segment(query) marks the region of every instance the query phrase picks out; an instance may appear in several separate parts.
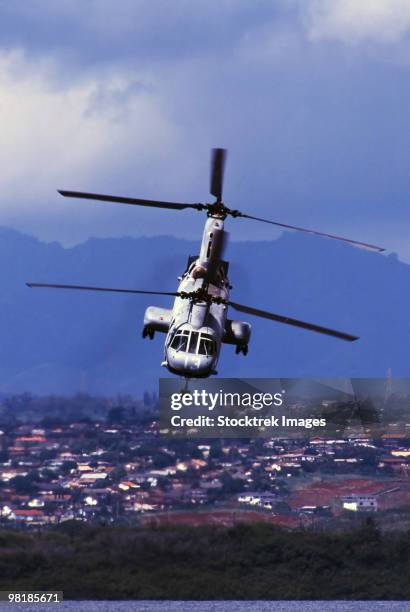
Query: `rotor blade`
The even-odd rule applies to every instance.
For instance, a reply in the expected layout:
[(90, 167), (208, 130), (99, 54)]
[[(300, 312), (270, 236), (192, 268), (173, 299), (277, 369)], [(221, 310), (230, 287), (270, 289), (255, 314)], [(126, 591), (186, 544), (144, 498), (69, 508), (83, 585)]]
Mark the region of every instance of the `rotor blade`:
[(175, 292), (150, 291), (116, 288), (112, 288), (89, 286), (70, 285), (60, 284), (36, 283), (32, 283), (30, 282), (25, 284), (31, 288), (49, 288), (66, 289), (83, 290), (90, 291), (109, 292), (113, 292), (135, 294), (157, 295), (174, 296), (179, 295)]
[(111, 202), (145, 206), (178, 210), (181, 210), (191, 208), (198, 210), (204, 210), (205, 205), (198, 203), (178, 203), (141, 199), (107, 195), (63, 190), (57, 190), (62, 196), (72, 198), (77, 198)]
[(371, 244), (342, 237), (335, 235), (304, 228), (268, 220), (245, 214), (240, 213), (235, 216), (254, 220), (270, 224), (281, 227), (295, 230), (323, 237), (334, 239), (345, 242), (371, 250), (382, 252), (386, 250), (381, 247)]
[(357, 337), (346, 333), (309, 323), (265, 311), (232, 302), (228, 302), (229, 305), (237, 311), (263, 318), (290, 325), (308, 330), (338, 338), (348, 341), (354, 341), (358, 339)]
[(221, 148), (217, 148), (212, 150), (211, 170), (210, 193), (217, 198), (218, 203), (222, 200), (224, 169), (226, 157), (226, 150)]

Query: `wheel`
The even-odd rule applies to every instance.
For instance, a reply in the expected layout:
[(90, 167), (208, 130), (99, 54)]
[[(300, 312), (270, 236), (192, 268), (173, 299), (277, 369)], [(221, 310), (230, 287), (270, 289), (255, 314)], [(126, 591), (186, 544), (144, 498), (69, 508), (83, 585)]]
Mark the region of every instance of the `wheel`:
[(235, 350), (236, 354), (240, 354), (241, 353), (245, 356), (247, 355), (248, 351), (248, 346), (247, 344), (245, 345), (237, 345)]
[(149, 330), (148, 334), (151, 341), (152, 340), (153, 340), (155, 334), (154, 330)]

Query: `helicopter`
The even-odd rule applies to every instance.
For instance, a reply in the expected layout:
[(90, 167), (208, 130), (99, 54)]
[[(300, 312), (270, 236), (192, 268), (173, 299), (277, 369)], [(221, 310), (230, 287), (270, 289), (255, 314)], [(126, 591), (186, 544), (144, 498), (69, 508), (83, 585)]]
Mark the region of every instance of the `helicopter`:
[(203, 232), (199, 255), (189, 256), (186, 269), (180, 278), (177, 291), (156, 291), (134, 289), (28, 282), (27, 286), (33, 288), (48, 288), (146, 295), (157, 295), (174, 297), (173, 308), (150, 306), (145, 311), (142, 334), (143, 338), (153, 339), (156, 332), (166, 333), (163, 365), (173, 374), (189, 378), (204, 378), (217, 374), (216, 368), (223, 344), (234, 345), (237, 354), (247, 355), (251, 334), (251, 325), (247, 321), (228, 319), (228, 310), (232, 309), (242, 314), (249, 315), (292, 326), (351, 342), (358, 340), (357, 336), (238, 303), (230, 300), (231, 285), (228, 275), (229, 263), (223, 257), (227, 234), (224, 228), (226, 218), (253, 220), (284, 228), (337, 240), (378, 252), (385, 251), (381, 247), (335, 235), (269, 220), (244, 213), (227, 207), (222, 199), (224, 173), (227, 151), (221, 148), (212, 149), (210, 185), (210, 193), (216, 200), (211, 203), (188, 203), (159, 201), (73, 191), (57, 190), (64, 197), (151, 207), (178, 211), (189, 209), (206, 212), (207, 218)]

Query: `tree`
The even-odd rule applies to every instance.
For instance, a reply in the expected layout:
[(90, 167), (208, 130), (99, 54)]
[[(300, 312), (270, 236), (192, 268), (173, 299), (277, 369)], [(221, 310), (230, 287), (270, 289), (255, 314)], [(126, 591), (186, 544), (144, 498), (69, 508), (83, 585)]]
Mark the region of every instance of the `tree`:
[(11, 479), (9, 483), (14, 489), (18, 494), (31, 494), (37, 492), (37, 488), (34, 483), (33, 478), (29, 475), (25, 476), (17, 476)]
[(221, 475), (220, 479), (222, 483), (223, 487), (223, 492), (229, 494), (239, 493), (244, 490), (244, 482), (240, 479), (234, 479), (228, 472), (225, 472)]

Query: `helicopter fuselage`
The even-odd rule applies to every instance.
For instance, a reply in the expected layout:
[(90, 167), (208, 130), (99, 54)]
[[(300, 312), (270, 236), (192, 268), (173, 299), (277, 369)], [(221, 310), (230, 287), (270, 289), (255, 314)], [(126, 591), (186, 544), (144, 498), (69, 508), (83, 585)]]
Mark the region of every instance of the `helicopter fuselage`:
[[(153, 307), (148, 308), (145, 314), (143, 335), (153, 337), (153, 331), (167, 331), (164, 360), (162, 364), (173, 374), (196, 378), (207, 377), (215, 373), (222, 342), (235, 344), (246, 351), (250, 335), (250, 325), (246, 323), (228, 321), (227, 317), (230, 283), (227, 275), (228, 265), (221, 257), (226, 236), (222, 217), (210, 215), (205, 224), (199, 257), (190, 257), (187, 269), (179, 280), (178, 295), (175, 299), (172, 310), (165, 312), (161, 309)], [(240, 332), (236, 339), (232, 332), (232, 327)], [(163, 323), (161, 327), (161, 316)]]

